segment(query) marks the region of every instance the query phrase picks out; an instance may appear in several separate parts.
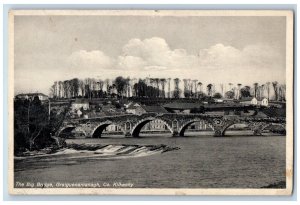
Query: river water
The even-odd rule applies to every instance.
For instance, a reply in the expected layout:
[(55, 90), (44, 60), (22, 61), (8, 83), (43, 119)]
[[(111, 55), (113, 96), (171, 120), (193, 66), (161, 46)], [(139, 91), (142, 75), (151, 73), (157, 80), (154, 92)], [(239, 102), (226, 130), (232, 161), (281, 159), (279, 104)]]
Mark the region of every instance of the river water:
[(262, 136), (249, 136), (237, 134), (217, 138), (207, 134), (198, 135), (196, 132), (187, 137), (180, 137), (174, 138), (166, 136), (155, 135), (137, 138), (104, 137), (99, 139), (70, 139), (66, 143), (79, 143), (110, 145), (158, 145), (162, 144), (172, 147), (177, 147), (181, 149), (161, 153), (161, 152), (138, 157), (118, 158), (99, 158), (87, 157), (83, 154), (70, 152), (65, 154), (44, 156), (43, 157), (19, 158), (15, 158), (15, 182), (20, 182), (25, 183), (30, 182), (34, 184), (40, 183), (98, 183), (110, 187), (115, 183), (124, 184), (131, 184), (135, 188), (231, 188), (258, 188), (280, 182), (285, 182), (285, 140), (285, 136), (276, 136), (272, 135)]

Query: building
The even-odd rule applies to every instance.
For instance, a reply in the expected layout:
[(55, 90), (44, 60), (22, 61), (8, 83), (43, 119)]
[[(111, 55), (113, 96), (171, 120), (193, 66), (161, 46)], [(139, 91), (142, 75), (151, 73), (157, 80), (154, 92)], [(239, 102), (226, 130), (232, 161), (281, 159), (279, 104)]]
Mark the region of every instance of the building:
[(129, 103), (126, 107), (126, 113), (134, 114), (139, 115), (143, 113), (144, 113), (143, 110), (142, 108), (141, 110), (141, 105), (138, 103)]
[(264, 98), (260, 100), (259, 103), (261, 106), (268, 106), (269, 104), (268, 99), (266, 98)]
[(224, 103), (224, 99), (220, 98), (215, 98), (213, 99), (215, 103)]
[(32, 100), (35, 98), (33, 97), (38, 97), (40, 101), (48, 101), (49, 99), (50, 98), (46, 95), (42, 93), (27, 93), (25, 94), (21, 94), (14, 96), (17, 98), (25, 100)]
[(71, 107), (72, 111), (76, 111), (82, 109), (86, 111), (87, 110), (89, 110), (90, 106), (90, 104), (88, 100), (86, 99), (77, 99), (72, 103)]

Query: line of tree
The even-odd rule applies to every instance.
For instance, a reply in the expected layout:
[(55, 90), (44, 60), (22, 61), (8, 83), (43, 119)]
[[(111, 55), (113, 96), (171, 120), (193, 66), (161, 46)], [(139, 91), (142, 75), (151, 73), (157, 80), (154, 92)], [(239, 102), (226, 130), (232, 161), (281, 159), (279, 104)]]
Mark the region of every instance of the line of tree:
[(70, 105), (61, 106), (61, 105), (51, 109), (51, 112), (49, 112), (50, 107), (48, 103), (42, 103), (39, 99), (37, 95), (33, 100), (29, 99), (25, 99), (15, 98), (14, 103), (14, 150), (15, 156), (27, 150), (36, 150), (41, 149), (47, 147), (59, 148), (59, 144), (55, 138), (55, 133), (57, 132), (65, 118), (68, 112)]
[[(215, 96), (218, 90), (217, 96), (233, 99), (239, 99), (247, 97), (255, 97), (259, 98), (266, 97), (271, 100), (271, 90), (274, 94), (272, 97), (273, 100), (278, 100), (285, 101), (286, 89), (285, 84), (280, 84), (276, 81), (267, 83), (260, 85), (258, 83), (254, 83), (252, 87), (248, 85), (243, 86), (239, 83), (235, 85), (232, 83), (224, 84), (222, 83), (218, 85), (210, 83), (206, 85), (206, 89), (203, 89), (203, 83), (195, 79), (184, 79), (182, 80), (178, 78), (171, 79), (171, 78), (148, 78), (142, 79), (130, 78), (126, 78), (119, 76), (114, 79), (106, 79), (104, 80), (92, 78), (81, 79), (75, 78), (63, 81), (55, 81), (50, 90), (52, 98), (75, 98), (80, 97), (91, 98), (112, 97), (116, 96), (123, 97), (137, 97), (160, 98), (180, 98), (182, 95), (186, 98), (202, 98), (206, 96), (213, 97)], [(183, 81), (183, 90), (180, 89), (180, 85)], [(173, 88), (170, 87), (172, 83)]]

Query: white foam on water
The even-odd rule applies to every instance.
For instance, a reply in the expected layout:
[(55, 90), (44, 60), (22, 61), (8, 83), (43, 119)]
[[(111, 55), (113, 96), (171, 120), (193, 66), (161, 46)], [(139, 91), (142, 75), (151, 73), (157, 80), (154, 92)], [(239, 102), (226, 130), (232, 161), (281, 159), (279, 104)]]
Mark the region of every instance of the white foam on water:
[(119, 149), (123, 147), (124, 146), (118, 145), (109, 145), (103, 148), (98, 149), (97, 152), (101, 152), (106, 153), (104, 152), (108, 153), (115, 152)]
[(68, 149), (64, 149), (64, 150), (51, 154), (52, 155), (56, 155), (71, 154), (80, 153), (81, 151), (82, 150)]
[(98, 159), (103, 159), (107, 160), (112, 159), (122, 159), (148, 156), (161, 153), (164, 151), (164, 147), (159, 147), (155, 149), (152, 148), (154, 147), (148, 146), (143, 146), (121, 145), (109, 145), (102, 148), (98, 149), (94, 151), (88, 150), (78, 150), (71, 148), (63, 149), (55, 153), (49, 154), (31, 156), (21, 157), (15, 157), (15, 159), (22, 159), (39, 157), (56, 156), (61, 156), (66, 155), (66, 158), (69, 159), (91, 158)]
[(124, 146), (118, 150), (118, 154), (119, 152), (120, 154), (126, 152), (130, 150), (132, 150), (136, 148), (135, 146)]

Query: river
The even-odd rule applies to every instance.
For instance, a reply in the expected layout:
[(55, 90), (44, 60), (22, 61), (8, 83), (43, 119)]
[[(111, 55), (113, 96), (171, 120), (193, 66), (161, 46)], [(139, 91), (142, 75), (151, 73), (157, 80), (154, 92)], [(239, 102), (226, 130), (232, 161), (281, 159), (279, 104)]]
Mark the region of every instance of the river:
[(113, 183), (130, 184), (135, 188), (258, 188), (280, 182), (285, 182), (285, 161), (286, 153), (285, 146), (286, 136), (280, 136), (271, 135), (261, 136), (249, 136), (233, 133), (235, 134), (228, 133), (229, 136), (216, 138), (208, 134), (200, 135), (196, 133), (191, 133), (190, 136), (173, 138), (166, 136), (155, 135), (138, 138), (105, 137), (98, 139), (69, 139), (66, 143), (80, 143), (110, 145), (158, 145), (162, 144), (172, 147), (177, 147), (181, 149), (160, 153), (152, 154), (148, 156), (127, 158), (105, 158), (105, 159), (89, 157), (69, 157), (79, 155), (70, 153), (66, 154), (29, 158), (15, 158), (15, 182), (48, 183), (98, 183), (102, 185), (112, 186)]

